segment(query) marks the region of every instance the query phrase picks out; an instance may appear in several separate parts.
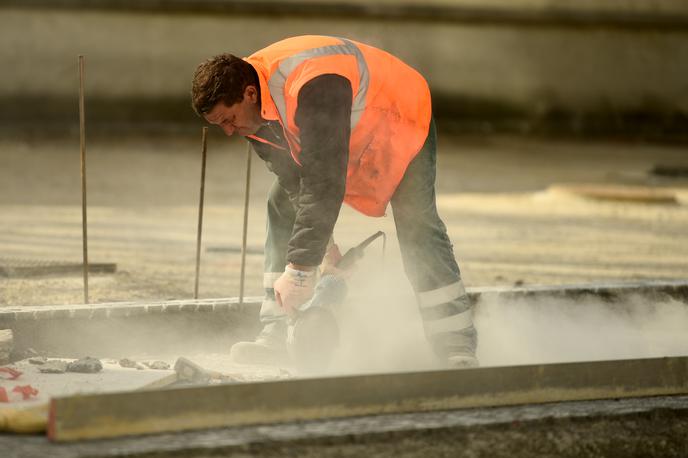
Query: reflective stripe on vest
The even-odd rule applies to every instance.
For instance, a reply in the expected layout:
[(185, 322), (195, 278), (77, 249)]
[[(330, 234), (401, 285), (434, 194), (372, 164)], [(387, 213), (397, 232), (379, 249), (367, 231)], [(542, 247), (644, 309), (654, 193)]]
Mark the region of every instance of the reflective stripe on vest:
[[(289, 128), (284, 88), (287, 80), (292, 72), (305, 61), (314, 58), (335, 55), (352, 55), (356, 57), (359, 73), (359, 87), (352, 104), (351, 119), (351, 130), (357, 125), (365, 109), (365, 104), (369, 83), (369, 73), (367, 64), (363, 55), (356, 45), (350, 41), (342, 38), (338, 38), (345, 44), (308, 49), (286, 58), (281, 61), (278, 68), (269, 79), (268, 84), (272, 98), (280, 114), (285, 132)], [(300, 143), (299, 138), (293, 138), (295, 142)]]

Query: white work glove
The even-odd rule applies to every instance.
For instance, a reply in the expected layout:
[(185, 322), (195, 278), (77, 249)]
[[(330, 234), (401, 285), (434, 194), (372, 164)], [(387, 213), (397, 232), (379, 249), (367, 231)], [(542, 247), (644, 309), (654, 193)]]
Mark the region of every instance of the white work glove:
[(312, 297), (317, 279), (317, 269), (306, 271), (298, 270), (291, 267), (287, 266), (284, 273), (275, 281), (273, 286), (277, 303), (281, 306), (286, 313), (291, 316), (297, 311), (299, 307), (306, 302)]

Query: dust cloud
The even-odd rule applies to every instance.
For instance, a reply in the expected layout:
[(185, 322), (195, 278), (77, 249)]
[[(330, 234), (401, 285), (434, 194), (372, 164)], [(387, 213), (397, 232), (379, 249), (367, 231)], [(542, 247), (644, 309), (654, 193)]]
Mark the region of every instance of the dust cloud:
[(592, 296), (579, 301), (571, 299), (549, 298), (509, 300), (490, 299), (479, 302), (475, 317), (480, 336), (478, 356), (483, 366), (492, 366), (658, 357), (688, 355), (688, 304), (669, 299), (663, 302), (651, 303), (645, 298), (635, 295), (612, 305)]
[[(673, 356), (688, 355), (688, 304), (669, 299), (653, 303), (639, 295), (632, 295), (615, 302), (606, 302), (597, 296), (590, 295), (577, 299), (547, 297), (506, 299), (495, 296), (481, 298), (476, 305), (474, 319), (479, 334), (478, 357), (482, 367)], [(351, 296), (337, 313), (341, 329), (341, 344), (328, 370), (328, 374), (390, 372), (439, 369), (443, 367), (431, 351), (424, 337), (421, 320), (412, 294), (406, 292), (400, 278), (396, 288), (369, 288), (364, 295)], [(368, 285), (380, 283), (368, 280)]]
[[(575, 299), (548, 296), (508, 298), (485, 294), (476, 303), (474, 319), (479, 335), (477, 356), (482, 367), (688, 355), (688, 304), (669, 299), (652, 302), (640, 295), (632, 295), (610, 303), (593, 294)], [(400, 270), (391, 272), (377, 265), (377, 269), (364, 269), (348, 280), (349, 294), (347, 300), (334, 311), (340, 328), (340, 344), (326, 369), (312, 373), (300, 373), (301, 377), (432, 370), (444, 368), (443, 362), (436, 358), (425, 338), (422, 323), (410, 285)], [(173, 364), (177, 357), (186, 356), (206, 368), (257, 380), (273, 377), (278, 373), (265, 367), (234, 364), (229, 357), (229, 349), (237, 340), (252, 340), (261, 327), (249, 317), (238, 323), (235, 316), (220, 319), (212, 314), (190, 318), (185, 314), (165, 314), (158, 316), (143, 316), (138, 319), (110, 319), (100, 325), (96, 322), (84, 327), (69, 322), (50, 330), (45, 338), (55, 344), (63, 336), (80, 335), (79, 339), (70, 339), (60, 345), (60, 354), (49, 353), (50, 357), (70, 357), (93, 356), (141, 360), (160, 359)], [(316, 341), (312, 343), (312, 352), (320, 350)]]

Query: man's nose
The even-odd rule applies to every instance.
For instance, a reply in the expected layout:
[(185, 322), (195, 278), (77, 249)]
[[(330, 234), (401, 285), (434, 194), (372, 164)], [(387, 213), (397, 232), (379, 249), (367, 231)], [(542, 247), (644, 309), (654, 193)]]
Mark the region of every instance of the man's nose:
[(222, 128), (225, 134), (230, 137), (232, 136), (235, 130), (235, 127), (230, 125), (224, 125), (226, 126), (222, 126)]

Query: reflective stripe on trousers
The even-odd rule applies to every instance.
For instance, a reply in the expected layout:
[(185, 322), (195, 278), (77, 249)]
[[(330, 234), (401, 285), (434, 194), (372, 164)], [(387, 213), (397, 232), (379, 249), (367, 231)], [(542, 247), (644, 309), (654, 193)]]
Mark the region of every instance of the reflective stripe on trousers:
[(446, 228), (437, 211), (435, 191), (436, 163), (436, 133), (434, 121), (432, 119), (427, 140), (418, 154), (410, 164), (391, 201), (394, 218), (405, 271), (415, 291), (426, 334), (429, 339), (446, 334), (466, 332), (471, 335), (475, 333), (472, 317), (472, 307), (461, 280), (460, 272)]
[(449, 285), (433, 290), (420, 293), (417, 294), (417, 299), (424, 325), (425, 332), (429, 337), (434, 335), (462, 330), (473, 326), (473, 311), (470, 302), (463, 286), (463, 282), (459, 279), (458, 281)]

